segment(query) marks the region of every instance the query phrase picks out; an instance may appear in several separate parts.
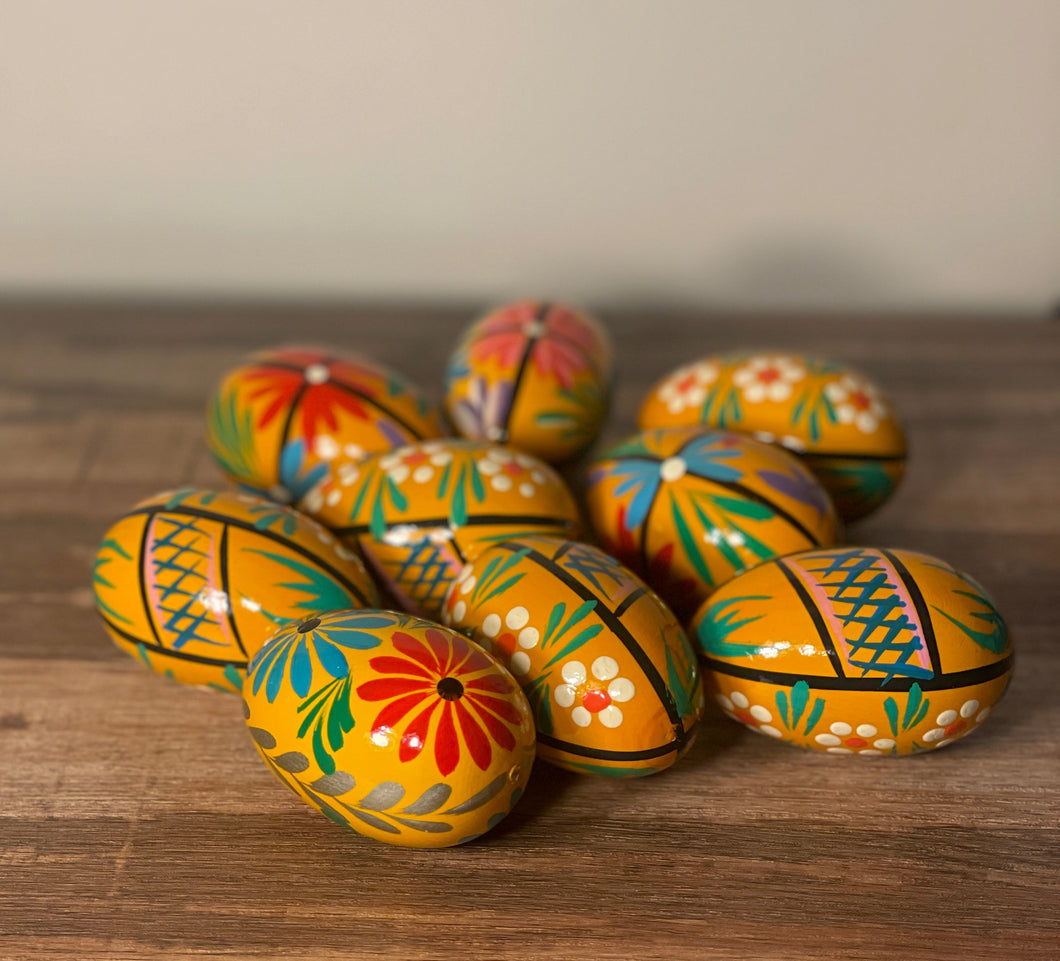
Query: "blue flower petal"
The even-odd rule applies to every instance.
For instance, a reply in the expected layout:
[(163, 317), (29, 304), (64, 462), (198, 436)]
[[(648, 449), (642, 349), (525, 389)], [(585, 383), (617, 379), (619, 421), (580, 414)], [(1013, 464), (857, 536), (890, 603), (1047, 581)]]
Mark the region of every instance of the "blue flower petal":
[(346, 659), (338, 647), (328, 641), (321, 633), (314, 634), (314, 649), (319, 661), (326, 671), (334, 678), (342, 678), (347, 676), (349, 672), (349, 667)]
[(298, 475), (305, 458), (306, 445), (303, 438), (297, 438), (286, 443), (282, 449), (279, 464), (279, 474), (281, 483), (286, 487), (290, 488), (297, 483)]
[(309, 692), (312, 680), (312, 669), (304, 634), (298, 640), (291, 658), (290, 677), (293, 690), (301, 697), (305, 697)]

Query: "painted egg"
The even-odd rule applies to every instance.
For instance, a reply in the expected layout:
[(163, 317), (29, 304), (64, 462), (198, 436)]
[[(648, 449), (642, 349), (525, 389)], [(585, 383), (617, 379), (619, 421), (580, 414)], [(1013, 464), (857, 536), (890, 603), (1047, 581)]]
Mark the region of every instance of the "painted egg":
[(440, 412), (395, 371), (355, 356), (340, 356), (309, 348), (291, 348), (260, 352), (225, 376), (210, 401), (207, 414), (207, 444), (214, 458), (232, 480), (284, 504), (296, 501), (328, 476), (335, 460), (349, 461), (443, 433)]
[(868, 378), (848, 367), (825, 360), (786, 354), (742, 354), (706, 358), (673, 371), (652, 389), (640, 410), (639, 425), (642, 429), (699, 424), (750, 433), (761, 440), (778, 443), (800, 455), (832, 497), (841, 520), (850, 521), (863, 517), (881, 505), (891, 494), (903, 475), (906, 456), (905, 435), (888, 400)]
[(487, 545), (519, 535), (541, 533), (576, 537), (579, 519), (573, 496), (556, 473), (538, 459), (506, 447), (475, 441), (442, 440), (422, 442), (370, 458), (361, 464), (340, 465), (335, 478), (313, 491), (302, 506), (337, 533), (359, 545), (375, 574), (400, 605), (413, 612), (437, 620), (449, 585), (465, 564)]
[(707, 684), (727, 714), (762, 734), (794, 745), (838, 754), (881, 755), (911, 754), (937, 749), (967, 735), (981, 724), (1006, 689), (1012, 672), (1012, 653), (1007, 627), (993, 600), (975, 580), (942, 561), (912, 551), (845, 547), (801, 553), (754, 568), (718, 590), (696, 616), (692, 629), (705, 660)]
[(154, 670), (183, 682), (238, 691), (247, 662), (279, 625), (315, 612), (378, 605), (378, 594), (361, 561), (318, 523), (288, 508), (249, 495), (193, 489), (160, 494), (140, 503), (108, 530), (96, 556), (93, 584), (97, 609), (113, 642)]
[(615, 777), (641, 776), (668, 769), (691, 743), (700, 718), (704, 698), (695, 654), (676, 617), (654, 592), (615, 559), (588, 544), (551, 537), (528, 537), (502, 542), (483, 551), (460, 575), (447, 597), (445, 620), (497, 654), (521, 683), (533, 709), (538, 733), (538, 756), (569, 770)]
[(497, 660), (468, 639), (444, 627), (403, 614), (377, 610), (338, 612), (308, 619), (279, 631), (251, 662), (244, 687), (245, 717), (260, 754), (274, 774), (314, 809), (364, 835), (393, 844), (415, 847), (446, 847), (466, 842), (499, 824), (521, 795), (534, 760), (535, 740), (531, 710), (518, 684)]
[(809, 471), (796, 458), (777, 447), (758, 442), (745, 435), (694, 427), (647, 430), (607, 452), (590, 470), (587, 503), (591, 522), (603, 547), (643, 576), (670, 604), (683, 622), (716, 587), (746, 569), (781, 555), (833, 543), (838, 532), (835, 512), (827, 495)]
[(508, 443), (552, 463), (566, 461), (586, 448), (597, 436), (607, 416), (612, 347), (602, 327), (589, 316), (560, 304), (526, 301), (507, 305), (478, 320), (465, 333), (448, 366), (445, 389), (447, 410), (458, 431), (466, 438)]

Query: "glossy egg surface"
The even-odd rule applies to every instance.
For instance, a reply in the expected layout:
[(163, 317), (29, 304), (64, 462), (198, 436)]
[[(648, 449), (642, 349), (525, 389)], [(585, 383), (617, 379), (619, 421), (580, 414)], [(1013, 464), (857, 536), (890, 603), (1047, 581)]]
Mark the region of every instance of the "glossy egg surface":
[(712, 591), (740, 572), (773, 557), (835, 542), (837, 531), (835, 512), (825, 491), (798, 459), (782, 450), (737, 433), (693, 427), (647, 430), (606, 452), (590, 469), (586, 499), (591, 523), (603, 547), (637, 572), (686, 620)]
[(536, 301), (508, 304), (477, 321), (465, 332), (448, 365), (445, 389), (447, 410), (459, 433), (470, 439), (507, 443), (553, 464), (567, 460), (588, 446), (599, 433), (607, 414), (612, 349), (604, 329), (590, 316), (563, 305)]
[(691, 742), (701, 714), (703, 697), (695, 653), (673, 613), (645, 584), (611, 556), (588, 544), (551, 537), (531, 537), (507, 541), (486, 549), (462, 572), (448, 595), (444, 614), (446, 621), (490, 649), (503, 660), (521, 684), (533, 708), (538, 734), (538, 756), (569, 770), (615, 777), (641, 776), (669, 768)]
[(413, 386), (394, 370), (356, 356), (342, 356), (313, 348), (288, 348), (260, 352), (226, 375), (211, 398), (207, 413), (207, 444), (216, 461), (231, 479), (279, 502), (290, 503), (302, 498), (312, 487), (330, 475), (333, 462), (358, 460), (368, 454), (443, 434), (440, 412)]
[(497, 660), (462, 635), (408, 615), (376, 610), (339, 612), (312, 618), (278, 632), (251, 662), (244, 687), (245, 717), (260, 754), (273, 773), (312, 808), (364, 835), (393, 844), (416, 847), (446, 847), (468, 841), (498, 824), (518, 799), (530, 774), (535, 748), (532, 714), (519, 685)]
[(378, 594), (362, 563), (333, 535), (310, 518), (266, 500), (244, 494), (188, 489), (165, 493), (139, 503), (107, 531), (98, 552), (94, 572), (95, 602), (108, 632), (117, 645), (158, 672), (187, 683), (238, 690), (248, 660), (279, 625), (321, 611), (378, 605)]
[(438, 620), (447, 589), (464, 565), (488, 544), (523, 534), (547, 533), (569, 536), (578, 532), (578, 513), (573, 497), (560, 477), (543, 462), (517, 450), (490, 443), (449, 439), (424, 442), (372, 457), (361, 464), (341, 465), (335, 479), (314, 490), (302, 505), (337, 533), (358, 543), (376, 575), (405, 609)]
[(889, 497), (903, 475), (907, 441), (891, 404), (871, 379), (849, 367), (826, 360), (799, 355), (746, 353), (704, 358), (673, 371), (652, 388), (640, 409), (639, 424), (642, 429), (699, 424), (749, 433), (798, 453), (832, 496), (841, 520), (852, 521), (873, 511)]
[(758, 732), (793, 745), (839, 754), (894, 755), (932, 751), (967, 735), (985, 719), (1010, 682), (1012, 651), (1006, 624), (992, 599), (975, 580), (934, 557), (909, 551), (856, 547), (842, 547), (796, 554), (755, 568), (719, 589), (696, 616), (692, 630), (704, 658), (708, 687), (728, 714)]

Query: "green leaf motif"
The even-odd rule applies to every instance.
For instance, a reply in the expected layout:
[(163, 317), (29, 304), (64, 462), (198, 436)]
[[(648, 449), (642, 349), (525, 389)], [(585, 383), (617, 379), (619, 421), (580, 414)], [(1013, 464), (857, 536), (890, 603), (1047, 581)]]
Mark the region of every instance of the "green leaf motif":
[(293, 605), (296, 609), (314, 613), (320, 613), (360, 606), (360, 601), (348, 593), (346, 589), (324, 571), (287, 556), (255, 548), (243, 548), (244, 551), (265, 557), (283, 566), (293, 573), (301, 576), (304, 580), (284, 583), (277, 586), (297, 591), (305, 595), (304, 599)]
[(728, 638), (743, 626), (753, 623), (765, 615), (759, 614), (748, 617), (741, 617), (741, 610), (733, 606), (745, 602), (770, 601), (771, 597), (767, 595), (746, 595), (720, 600), (709, 606), (697, 630), (697, 638), (702, 649), (708, 656), (727, 657), (741, 657), (754, 654), (759, 650), (761, 645), (757, 643), (750, 644), (730, 642)]

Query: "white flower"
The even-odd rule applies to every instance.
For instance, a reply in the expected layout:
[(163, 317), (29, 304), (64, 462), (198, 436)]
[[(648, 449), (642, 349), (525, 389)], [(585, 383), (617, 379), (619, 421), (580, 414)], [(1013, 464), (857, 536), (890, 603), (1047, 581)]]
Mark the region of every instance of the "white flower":
[(680, 368), (672, 373), (658, 389), (658, 397), (664, 403), (671, 414), (677, 414), (686, 409), (698, 407), (705, 402), (708, 388), (718, 377), (720, 370), (718, 363), (714, 361), (700, 361)]
[(979, 710), (980, 705), (977, 700), (971, 699), (964, 702), (957, 712), (951, 709), (941, 712), (935, 719), (936, 726), (923, 734), (923, 741), (936, 748), (946, 745), (970, 732), (974, 725), (981, 723), (990, 713), (990, 707)]
[(856, 753), (866, 756), (878, 756), (892, 749), (896, 742), (890, 738), (877, 738), (878, 731), (876, 727), (870, 724), (860, 724), (855, 727), (845, 722), (839, 721), (831, 724), (828, 733), (817, 734), (814, 739), (816, 743), (826, 749), (828, 753), (839, 754), (851, 754)]
[(806, 370), (803, 364), (794, 358), (782, 355), (760, 355), (751, 358), (734, 372), (732, 379), (734, 384), (740, 388), (746, 401), (750, 403), (760, 403), (764, 401), (783, 402), (791, 396), (793, 385), (806, 376)]
[(729, 716), (750, 728), (758, 731), (770, 737), (779, 738), (783, 736), (782, 732), (771, 724), (773, 717), (771, 712), (763, 706), (756, 704), (752, 705), (746, 695), (738, 691), (734, 691), (728, 696), (720, 693), (717, 697), (718, 703)]
[(496, 491), (503, 492), (515, 489), (524, 497), (529, 498), (534, 497), (538, 486), (547, 481), (547, 476), (541, 469), (538, 461), (526, 455), (499, 447), (492, 447), (476, 463), (479, 472), (488, 477), (490, 486)]
[(867, 434), (874, 433), (877, 429), (881, 420), (888, 416), (889, 412), (887, 405), (874, 386), (865, 379), (855, 375), (845, 374), (837, 380), (824, 386), (824, 394), (833, 406), (838, 421), (843, 424), (853, 424), (862, 432)]
[(612, 657), (602, 656), (594, 660), (588, 673), (583, 662), (575, 660), (566, 662), (561, 669), (561, 675), (565, 683), (558, 685), (552, 695), (559, 706), (571, 709), (571, 720), (580, 727), (589, 727), (595, 715), (605, 728), (615, 728), (620, 726), (624, 716), (617, 704), (629, 701), (635, 694), (634, 684), (626, 678), (618, 676), (619, 666)]

